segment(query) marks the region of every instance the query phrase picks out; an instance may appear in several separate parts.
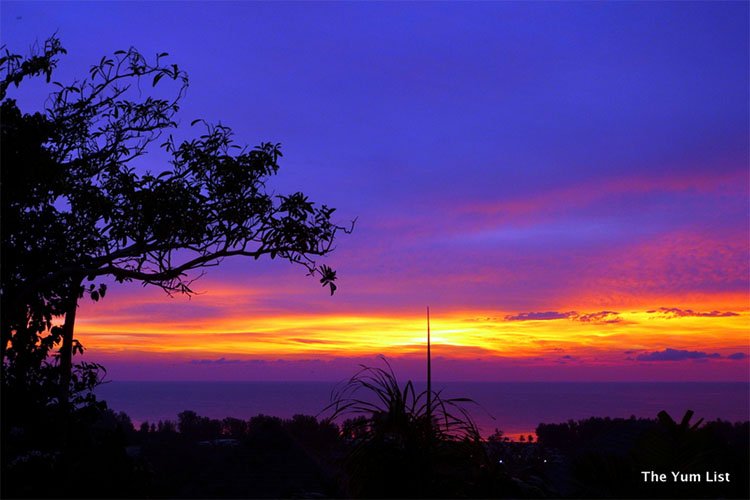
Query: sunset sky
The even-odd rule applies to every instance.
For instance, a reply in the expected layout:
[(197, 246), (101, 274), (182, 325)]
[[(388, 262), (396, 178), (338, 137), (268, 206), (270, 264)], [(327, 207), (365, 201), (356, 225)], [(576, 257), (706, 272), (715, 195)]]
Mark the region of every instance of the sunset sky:
[[(113, 51), (134, 46), (147, 55), (163, 52), (190, 74), (190, 87), (180, 112), (180, 135), (191, 136), (190, 122), (198, 117), (233, 127), (239, 143), (282, 142), (284, 155), (273, 189), (280, 194), (302, 190), (314, 200), (336, 207), (337, 223), (358, 219), (353, 235), (341, 235), (335, 252), (324, 261), (339, 272), (339, 289), (333, 298), (300, 268), (279, 262), (228, 260), (195, 283), (199, 294), (190, 299), (134, 284), (112, 285), (104, 302), (82, 304), (76, 329), (90, 359), (103, 362), (114, 380), (338, 380), (384, 353), (406, 377), (424, 378), (425, 306), (431, 306), (436, 379), (452, 380), (748, 380), (750, 371), (750, 216), (750, 98), (750, 6), (747, 2), (485, 3), (310, 3), (2, 2), (2, 42), (19, 54), (56, 32), (68, 51), (53, 79), (68, 83)], [(26, 111), (42, 109), (49, 87), (38, 81), (11, 93)], [(166, 168), (158, 152), (145, 161), (152, 171)]]

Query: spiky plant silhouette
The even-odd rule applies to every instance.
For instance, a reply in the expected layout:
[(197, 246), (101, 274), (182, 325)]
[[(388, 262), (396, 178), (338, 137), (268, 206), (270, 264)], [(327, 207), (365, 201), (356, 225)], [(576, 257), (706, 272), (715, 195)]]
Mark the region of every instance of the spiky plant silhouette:
[(486, 465), (487, 458), (481, 443), (479, 431), (464, 405), (477, 403), (468, 398), (444, 398), (440, 391), (433, 391), (428, 405), (427, 390), (417, 392), (411, 380), (401, 386), (390, 364), (381, 356), (384, 367), (362, 366), (358, 372), (332, 393), (331, 403), (322, 413), (329, 414), (329, 419), (349, 418), (348, 427), (357, 426), (351, 450), (345, 464), (348, 492), (351, 496), (408, 497), (464, 496), (474, 485), (476, 477)]
[(432, 391), (428, 407), (427, 389), (417, 393), (413, 383), (410, 379), (401, 387), (391, 365), (384, 356), (379, 356), (386, 368), (361, 365), (361, 369), (346, 382), (332, 392), (331, 403), (323, 410), (323, 414), (330, 413), (329, 419), (334, 420), (343, 417), (365, 416), (365, 419), (358, 419), (361, 425), (366, 426), (361, 435), (373, 437), (378, 436), (406, 439), (411, 438), (427, 441), (479, 439), (479, 432), (464, 404), (477, 404), (471, 398), (444, 398), (441, 391)]
[(658, 426), (647, 435), (636, 450), (640, 459), (645, 463), (653, 466), (653, 470), (661, 470), (655, 467), (671, 467), (675, 470), (701, 472), (708, 469), (706, 461), (714, 450), (716, 445), (712, 440), (710, 435), (702, 430), (701, 425), (703, 421), (702, 417), (696, 423), (690, 422), (695, 413), (691, 410), (687, 410), (679, 423), (675, 420), (665, 411), (659, 411), (658, 416)]

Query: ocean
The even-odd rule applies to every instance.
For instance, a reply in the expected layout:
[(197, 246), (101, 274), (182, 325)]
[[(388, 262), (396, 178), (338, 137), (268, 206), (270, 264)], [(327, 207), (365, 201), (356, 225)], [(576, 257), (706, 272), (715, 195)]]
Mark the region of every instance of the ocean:
[[(556, 423), (593, 417), (628, 418), (632, 415), (636, 417), (655, 418), (659, 411), (665, 410), (678, 421), (688, 408), (695, 412), (694, 419), (740, 421), (750, 420), (750, 383), (682, 382), (667, 383), (589, 382), (552, 383), (546, 382), (433, 382), (433, 390), (442, 390), (443, 397), (469, 397), (477, 404), (464, 404), (485, 438), (498, 428), (508, 435), (532, 434), (539, 423)], [(245, 419), (261, 414), (288, 418), (296, 414), (318, 415), (328, 404), (336, 382), (138, 382), (112, 381), (97, 388), (97, 395), (108, 402), (110, 409), (126, 412), (137, 426), (143, 421), (176, 420), (178, 412), (191, 409), (200, 415), (214, 418), (235, 417)]]

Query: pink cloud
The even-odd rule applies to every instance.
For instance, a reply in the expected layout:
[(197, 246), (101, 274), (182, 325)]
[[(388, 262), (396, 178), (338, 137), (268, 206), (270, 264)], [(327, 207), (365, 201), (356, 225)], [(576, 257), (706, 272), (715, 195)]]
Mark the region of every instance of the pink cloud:
[(510, 200), (477, 202), (464, 205), (460, 211), (465, 214), (473, 216), (479, 220), (490, 219), (495, 223), (512, 221), (528, 223), (545, 218), (555, 217), (573, 209), (584, 208), (619, 197), (640, 195), (648, 193), (672, 194), (679, 193), (688, 193), (692, 196), (734, 193), (742, 195), (747, 193), (747, 171), (737, 170), (729, 174), (721, 176), (701, 172), (682, 177), (664, 175), (660, 177), (628, 177), (593, 181), (588, 183), (562, 187), (532, 194), (526, 194)]

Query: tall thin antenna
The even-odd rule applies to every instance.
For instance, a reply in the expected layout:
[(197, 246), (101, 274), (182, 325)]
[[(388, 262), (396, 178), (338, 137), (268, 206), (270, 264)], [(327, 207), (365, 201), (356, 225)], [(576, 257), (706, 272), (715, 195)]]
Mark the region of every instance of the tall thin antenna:
[(427, 307), (427, 409), (428, 425), (432, 425), (432, 414), (431, 401), (432, 397), (431, 382), (431, 342), (430, 319), (430, 310), (428, 305)]

